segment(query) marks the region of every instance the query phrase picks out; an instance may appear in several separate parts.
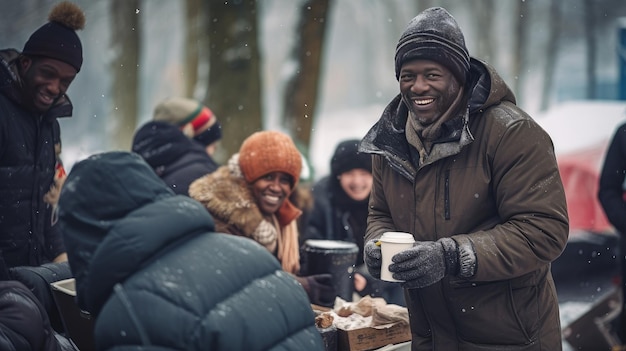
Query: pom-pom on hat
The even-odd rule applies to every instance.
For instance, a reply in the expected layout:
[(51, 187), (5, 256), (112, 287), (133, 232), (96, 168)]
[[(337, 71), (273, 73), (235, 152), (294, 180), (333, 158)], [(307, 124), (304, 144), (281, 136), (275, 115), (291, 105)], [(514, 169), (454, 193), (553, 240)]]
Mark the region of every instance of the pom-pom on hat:
[(293, 187), (295, 187), (299, 180), (299, 176), (302, 168), (302, 158), (291, 137), (283, 133), (276, 131), (262, 131), (254, 133), (245, 140), (242, 144), (239, 151), (239, 165), (244, 177), (248, 183), (252, 183), (261, 177), (272, 172), (283, 172), (292, 176), (294, 182)]
[(435, 61), (447, 67), (454, 75), (461, 85), (465, 83), (470, 69), (470, 58), (465, 43), (464, 36), (456, 21), (449, 12), (440, 7), (434, 7), (425, 10), (411, 20), (396, 46), (395, 63), (396, 78), (399, 79), (401, 67), (405, 62), (416, 59), (425, 59)]
[(364, 169), (371, 173), (372, 163), (370, 154), (362, 153), (358, 152), (359, 139), (351, 139), (340, 142), (337, 146), (331, 160), (331, 176), (337, 176), (345, 172), (355, 169)]
[[(212, 111), (200, 102), (195, 100), (179, 97), (172, 97), (164, 100), (155, 107), (153, 118), (156, 121), (164, 121), (179, 126), (188, 137), (193, 138), (205, 145), (208, 145), (213, 142), (221, 139), (221, 129)], [(208, 133), (202, 134), (207, 130), (212, 130)], [(201, 134), (204, 138), (197, 139)]]
[(84, 28), (85, 22), (85, 16), (82, 10), (76, 5), (70, 2), (65, 1), (56, 5), (51, 11), (48, 17), (49, 22), (42, 26), (33, 33), (25, 44), (22, 54), (32, 56), (42, 56), (62, 61), (74, 67), (78, 73), (81, 68), (83, 60), (82, 51), (82, 44), (75, 31)]

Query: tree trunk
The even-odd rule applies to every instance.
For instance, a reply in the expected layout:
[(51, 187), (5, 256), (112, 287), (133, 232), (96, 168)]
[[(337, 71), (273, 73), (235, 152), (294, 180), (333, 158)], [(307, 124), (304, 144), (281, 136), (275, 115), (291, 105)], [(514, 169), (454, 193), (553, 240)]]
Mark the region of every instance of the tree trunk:
[(262, 129), (262, 115), (260, 71), (260, 59), (257, 36), (257, 17), (256, 2), (252, 0), (238, 0), (234, 1), (205, 1), (205, 6), (209, 45), (209, 78), (207, 94), (204, 102), (216, 115), (223, 127), (222, 134), (221, 147), (215, 156), (219, 162), (224, 162), (229, 156), (238, 151), (243, 140), (251, 134)]
[(139, 19), (140, 13), (135, 10), (139, 8), (139, 0), (112, 0), (110, 4), (111, 17), (113, 22), (111, 26), (112, 34), (111, 51), (115, 56), (112, 61), (111, 68), (113, 75), (111, 96), (113, 109), (111, 113), (113, 120), (111, 133), (112, 139), (112, 149), (130, 150), (132, 139), (137, 125), (139, 76), (138, 70), (139, 64), (139, 40), (140, 36)]
[(283, 119), (286, 126), (297, 145), (301, 148), (301, 152), (308, 158), (308, 148), (310, 144), (312, 128), (316, 109), (323, 45), (329, 14), (329, 0), (310, 0), (303, 3), (301, 10), (300, 21), (298, 30), (299, 36), (293, 51), (293, 58), (297, 63), (297, 70), (294, 75), (286, 85), (285, 89)]
[(585, 28), (586, 54), (586, 72), (587, 80), (586, 99), (596, 99), (596, 76), (595, 72), (596, 62), (596, 52), (597, 50), (595, 40), (596, 23), (594, 9), (594, 5), (592, 0), (585, 0), (584, 5), (585, 11), (583, 12)]
[(540, 108), (541, 112), (545, 110), (550, 106), (550, 100), (554, 78), (556, 63), (558, 56), (558, 50), (560, 31), (561, 21), (560, 0), (551, 0), (550, 5), (550, 22), (549, 35), (546, 50), (546, 60), (543, 84), (542, 88)]
[(186, 97), (193, 97), (196, 90), (196, 86), (198, 81), (198, 70), (199, 56), (201, 51), (200, 47), (201, 43), (200, 36), (201, 36), (202, 24), (201, 0), (186, 0), (185, 29), (185, 44), (184, 71), (185, 85), (184, 92)]
[(524, 56), (527, 46), (527, 33), (525, 29), (530, 21), (530, 12), (528, 8), (530, 5), (524, 1), (517, 1), (517, 21), (515, 24), (514, 38), (515, 42), (512, 69), (512, 75), (515, 81), (513, 87), (514, 93), (516, 97), (519, 106), (523, 100), (523, 86), (522, 73), (525, 63)]
[(482, 0), (478, 3), (471, 7), (475, 21), (476, 36), (477, 42), (475, 55), (487, 62), (494, 62), (493, 37), (493, 21), (495, 17), (494, 10), (495, 5), (493, 0)]

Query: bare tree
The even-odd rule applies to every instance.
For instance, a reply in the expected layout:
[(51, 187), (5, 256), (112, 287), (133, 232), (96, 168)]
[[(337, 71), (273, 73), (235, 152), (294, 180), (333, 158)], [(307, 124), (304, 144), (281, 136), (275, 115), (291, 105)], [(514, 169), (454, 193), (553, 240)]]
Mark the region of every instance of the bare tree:
[(596, 76), (595, 72), (596, 62), (596, 56), (597, 48), (595, 40), (596, 24), (594, 6), (594, 1), (590, 0), (585, 0), (584, 5), (585, 11), (583, 12), (585, 28), (586, 54), (586, 70), (587, 82), (586, 97), (589, 99), (596, 99)]
[(201, 10), (202, 6), (201, 0), (186, 0), (185, 43), (184, 69), (185, 85), (185, 96), (192, 97), (195, 91), (197, 83), (199, 58), (200, 60), (200, 53), (202, 22), (203, 17), (201, 16), (202, 12)]
[(522, 72), (525, 61), (524, 56), (527, 46), (527, 32), (525, 29), (530, 21), (530, 12), (528, 8), (530, 5), (524, 1), (517, 1), (517, 20), (515, 24), (514, 39), (514, 51), (512, 69), (512, 74), (515, 80), (513, 88), (519, 104), (522, 100), (522, 90), (523, 85), (522, 76)]
[(299, 38), (293, 50), (293, 55), (297, 63), (298, 68), (295, 74), (286, 85), (284, 103), (283, 120), (294, 140), (304, 150), (300, 150), (307, 156), (310, 142), (313, 119), (315, 115), (321, 65), (322, 51), (329, 14), (329, 0), (308, 0), (303, 3), (298, 30)]
[(203, 1), (208, 35), (204, 36), (208, 42), (209, 54), (208, 58), (210, 66), (207, 94), (205, 102), (218, 117), (223, 127), (223, 136), (220, 150), (216, 157), (220, 161), (224, 161), (228, 156), (237, 151), (243, 140), (252, 133), (262, 129), (262, 108), (261, 104), (260, 59), (257, 36), (257, 17), (256, 0), (236, 0), (234, 1)]
[(138, 99), (139, 77), (138, 69), (139, 61), (139, 40), (140, 36), (139, 17), (139, 0), (111, 0), (110, 7), (112, 22), (111, 29), (112, 33), (111, 50), (114, 56), (111, 65), (113, 76), (112, 89), (111, 93), (113, 109), (111, 115), (114, 120), (112, 134), (112, 149), (129, 149), (136, 126), (138, 113)]
[(551, 0), (550, 4), (549, 31), (549, 35), (546, 47), (546, 56), (545, 71), (541, 94), (540, 95), (541, 101), (540, 106), (540, 110), (545, 110), (549, 107), (555, 72), (556, 62), (558, 58), (558, 50), (561, 22), (561, 17), (560, 0)]
[(470, 7), (475, 21), (476, 37), (476, 56), (488, 62), (494, 61), (493, 36), (493, 19), (495, 18), (494, 7), (495, 7), (494, 0), (482, 0)]

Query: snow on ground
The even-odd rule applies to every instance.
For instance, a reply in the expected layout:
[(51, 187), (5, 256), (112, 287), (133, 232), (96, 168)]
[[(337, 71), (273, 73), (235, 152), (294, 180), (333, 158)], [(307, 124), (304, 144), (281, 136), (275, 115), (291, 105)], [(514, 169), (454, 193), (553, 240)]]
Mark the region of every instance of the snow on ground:
[(337, 144), (343, 140), (356, 138), (361, 140), (367, 132), (379, 119), (384, 109), (385, 105), (371, 105), (358, 109), (353, 109), (334, 112), (330, 114), (320, 116), (315, 122), (312, 137), (310, 149), (310, 162), (314, 170), (314, 179), (318, 179), (330, 173), (330, 161)]
[(549, 133), (555, 146), (556, 154), (566, 154), (593, 147), (610, 139), (613, 135), (616, 129), (622, 122), (626, 122), (626, 101), (606, 101), (594, 100), (592, 101), (569, 101), (556, 106), (549, 110), (534, 117), (537, 122)]

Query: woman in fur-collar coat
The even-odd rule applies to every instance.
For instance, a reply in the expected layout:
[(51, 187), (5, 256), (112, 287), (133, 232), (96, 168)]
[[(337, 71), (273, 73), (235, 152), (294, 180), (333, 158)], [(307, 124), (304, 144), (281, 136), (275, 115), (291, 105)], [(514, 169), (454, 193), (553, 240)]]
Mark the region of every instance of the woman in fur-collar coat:
[[(282, 133), (274, 131), (261, 131), (253, 134), (244, 141), (238, 153), (232, 156), (227, 165), (221, 167), (216, 171), (193, 182), (189, 189), (189, 195), (203, 204), (212, 215), (216, 223), (216, 231), (247, 237), (262, 245), (277, 258), (286, 272), (296, 275), (300, 272), (298, 228), (296, 219), (301, 215), (301, 211), (290, 202), (289, 196), (297, 185), (302, 165), (302, 160), (299, 152), (290, 137)], [(333, 305), (336, 294), (331, 284), (331, 275), (314, 275), (306, 277), (296, 277), (307, 291), (311, 302), (326, 306)]]

